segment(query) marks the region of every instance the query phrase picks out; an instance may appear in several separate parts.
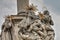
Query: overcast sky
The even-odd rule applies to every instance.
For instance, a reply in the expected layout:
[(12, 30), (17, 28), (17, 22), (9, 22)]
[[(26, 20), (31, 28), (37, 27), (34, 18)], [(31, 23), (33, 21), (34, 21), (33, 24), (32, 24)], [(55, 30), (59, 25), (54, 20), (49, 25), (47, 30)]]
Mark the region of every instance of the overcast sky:
[[(52, 18), (54, 22), (55, 25), (53, 27), (55, 31), (56, 35), (56, 36), (55, 40), (60, 40), (60, 26), (59, 28), (60, 24), (60, 7), (59, 3), (60, 5), (60, 0), (43, 0), (44, 2), (44, 3), (50, 12), (52, 16)], [(17, 4), (16, 0), (0, 0), (0, 28), (1, 30), (1, 26), (4, 21), (4, 17), (7, 15), (16, 14), (17, 13), (16, 9), (17, 11), (17, 7), (16, 2)], [(30, 3), (34, 3), (33, 4), (38, 6), (39, 11), (42, 11), (42, 6), (40, 2), (36, 0), (30, 0)]]

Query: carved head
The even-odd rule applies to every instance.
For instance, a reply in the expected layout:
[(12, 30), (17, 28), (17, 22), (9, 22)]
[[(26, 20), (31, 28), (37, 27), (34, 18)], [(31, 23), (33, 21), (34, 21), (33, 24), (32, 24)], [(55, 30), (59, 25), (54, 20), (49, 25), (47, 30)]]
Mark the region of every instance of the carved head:
[(43, 15), (49, 15), (49, 11), (47, 10), (46, 9), (43, 13), (45, 14)]

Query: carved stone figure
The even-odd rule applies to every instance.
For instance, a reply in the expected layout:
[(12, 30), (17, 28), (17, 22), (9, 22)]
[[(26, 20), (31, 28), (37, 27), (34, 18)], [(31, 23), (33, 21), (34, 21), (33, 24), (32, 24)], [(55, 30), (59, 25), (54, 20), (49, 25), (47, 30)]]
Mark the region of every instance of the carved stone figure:
[(45, 22), (51, 24), (49, 25), (54, 25), (54, 24), (50, 15), (49, 16), (49, 12), (50, 11), (46, 10), (43, 12), (45, 17)]
[[(51, 25), (54, 25), (53, 21), (52, 21), (51, 15), (49, 15), (49, 11), (45, 10), (42, 15), (42, 13), (39, 13), (39, 15), (35, 15), (36, 7), (32, 4), (32, 5), (28, 5), (28, 6), (26, 4), (28, 4), (26, 3), (25, 5), (23, 4), (20, 9), (18, 9), (18, 14), (17, 15), (11, 15), (6, 17), (5, 22), (3, 23), (3, 25), (2, 25), (2, 32), (1, 32), (1, 37), (0, 38), (1, 40), (54, 40), (55, 34), (53, 28), (51, 27)], [(20, 1), (20, 2), (24, 2), (25, 3), (25, 2), (28, 2), (28, 0), (24, 0), (24, 1), (21, 0), (18, 0), (18, 2)], [(27, 6), (27, 8), (24, 8), (25, 7), (25, 5)], [(18, 3), (18, 8), (20, 7)], [(21, 10), (22, 8), (23, 10)], [(22, 3), (21, 3), (22, 4)], [(24, 5), (24, 6), (23, 6)], [(20, 11), (19, 11), (20, 10)]]
[(54, 24), (50, 15), (49, 16), (49, 11), (47, 10), (45, 10), (42, 15), (41, 11), (40, 13), (39, 11), (39, 16), (42, 23), (47, 24), (54, 25)]

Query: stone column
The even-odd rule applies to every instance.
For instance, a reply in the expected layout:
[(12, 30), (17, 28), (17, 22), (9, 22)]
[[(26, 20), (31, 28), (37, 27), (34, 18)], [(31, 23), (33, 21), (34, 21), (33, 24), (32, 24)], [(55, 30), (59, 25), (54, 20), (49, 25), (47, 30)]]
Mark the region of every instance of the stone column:
[(29, 0), (17, 0), (17, 13), (21, 12), (19, 11), (26, 9), (24, 7), (27, 5), (29, 5)]

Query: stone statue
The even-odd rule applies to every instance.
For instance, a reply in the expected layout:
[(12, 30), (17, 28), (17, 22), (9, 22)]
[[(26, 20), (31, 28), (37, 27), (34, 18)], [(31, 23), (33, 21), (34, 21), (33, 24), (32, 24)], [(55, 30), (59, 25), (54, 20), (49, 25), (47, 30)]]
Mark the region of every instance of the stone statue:
[(50, 15), (49, 16), (49, 12), (50, 11), (46, 10), (43, 12), (45, 16), (45, 20), (48, 24), (48, 21), (50, 25), (54, 25), (54, 24)]
[[(36, 8), (33, 4), (32, 5), (28, 5), (28, 3), (27, 3), (24, 5), (25, 2), (28, 2), (29, 0), (23, 0), (23, 1), (22, 0), (18, 0), (19, 3), (17, 3), (18, 4), (17, 6), (18, 6), (18, 14), (17, 15), (11, 15), (6, 17), (5, 22), (3, 23), (3, 25), (2, 25), (2, 32), (1, 32), (1, 37), (0, 38), (1, 40), (54, 40), (55, 34), (53, 28), (51, 27), (51, 25), (54, 25), (53, 21), (52, 21), (52, 18), (51, 15), (49, 14), (49, 11), (47, 10), (44, 11), (43, 13), (39, 12), (39, 15), (35, 15), (35, 13), (37, 9)], [(19, 6), (19, 3), (21, 3), (20, 6)], [(22, 4), (22, 2), (24, 3)], [(25, 6), (26, 5), (26, 7)], [(22, 9), (24, 9), (22, 10)], [(22, 4), (22, 5), (21, 4)], [(21, 7), (20, 6), (21, 6)], [(20, 8), (19, 7), (20, 7)]]
[(39, 11), (39, 15), (41, 22), (42, 22), (46, 24), (54, 25), (54, 24), (50, 15), (49, 16), (49, 11), (47, 10), (45, 10), (42, 15), (41, 11), (40, 13)]

